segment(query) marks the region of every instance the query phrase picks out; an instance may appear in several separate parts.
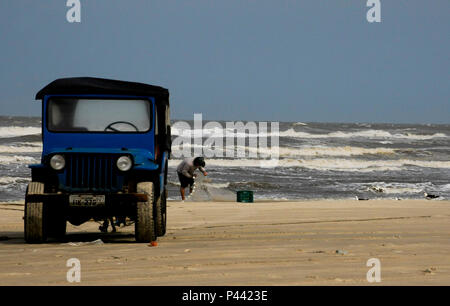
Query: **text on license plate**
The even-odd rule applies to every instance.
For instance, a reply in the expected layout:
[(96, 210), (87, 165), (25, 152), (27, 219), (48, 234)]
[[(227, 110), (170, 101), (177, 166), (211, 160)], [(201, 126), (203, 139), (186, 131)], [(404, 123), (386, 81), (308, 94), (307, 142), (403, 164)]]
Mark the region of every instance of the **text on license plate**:
[(69, 204), (72, 206), (87, 206), (87, 207), (103, 205), (105, 204), (105, 195), (70, 195), (69, 198)]

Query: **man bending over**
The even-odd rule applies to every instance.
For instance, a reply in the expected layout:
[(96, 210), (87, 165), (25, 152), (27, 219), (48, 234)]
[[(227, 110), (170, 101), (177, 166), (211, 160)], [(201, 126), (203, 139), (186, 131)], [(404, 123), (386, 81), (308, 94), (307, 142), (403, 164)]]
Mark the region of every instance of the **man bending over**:
[(192, 193), (193, 189), (194, 178), (196, 177), (195, 170), (198, 169), (202, 172), (205, 177), (208, 173), (204, 170), (205, 162), (203, 157), (196, 157), (194, 158), (186, 158), (179, 164), (177, 168), (177, 172), (181, 186), (180, 189), (181, 197), (184, 202), (185, 198), (185, 188), (189, 185), (190, 189), (190, 193)]

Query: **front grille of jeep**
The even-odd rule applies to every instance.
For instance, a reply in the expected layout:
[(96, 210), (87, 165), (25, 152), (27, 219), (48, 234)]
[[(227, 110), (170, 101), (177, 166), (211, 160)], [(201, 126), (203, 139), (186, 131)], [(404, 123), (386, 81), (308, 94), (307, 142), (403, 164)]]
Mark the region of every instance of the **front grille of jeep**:
[(93, 192), (116, 192), (122, 190), (123, 180), (123, 175), (120, 170), (117, 169), (116, 162), (119, 156), (108, 154), (69, 154), (65, 155), (66, 160), (65, 177), (62, 188), (70, 191)]

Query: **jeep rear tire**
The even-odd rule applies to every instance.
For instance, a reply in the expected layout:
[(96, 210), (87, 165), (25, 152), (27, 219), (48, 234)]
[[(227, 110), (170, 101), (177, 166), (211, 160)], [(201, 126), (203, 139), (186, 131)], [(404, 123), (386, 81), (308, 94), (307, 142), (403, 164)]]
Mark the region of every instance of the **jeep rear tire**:
[[(27, 243), (42, 243), (46, 241), (46, 212), (44, 202), (31, 202), (25, 201), (25, 206), (24, 213), (25, 211), (24, 222), (24, 238)], [(40, 194), (44, 194), (44, 183), (38, 182), (32, 182), (28, 185), (26, 193), (27, 195)]]
[(164, 236), (166, 232), (166, 220), (167, 216), (166, 207), (167, 191), (168, 190), (164, 189), (161, 195), (158, 199), (155, 205), (155, 221), (156, 235), (159, 236)]
[(135, 232), (135, 238), (137, 242), (151, 242), (156, 240), (155, 224), (154, 223), (153, 215), (154, 189), (154, 184), (151, 182), (142, 182), (137, 184), (137, 193), (143, 193), (148, 196), (148, 200), (145, 202), (137, 202), (136, 209)]

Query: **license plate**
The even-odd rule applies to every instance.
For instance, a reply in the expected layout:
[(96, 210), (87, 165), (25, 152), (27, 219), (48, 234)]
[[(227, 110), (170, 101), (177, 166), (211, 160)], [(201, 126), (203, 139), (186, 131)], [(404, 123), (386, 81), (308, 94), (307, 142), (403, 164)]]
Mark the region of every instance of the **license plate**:
[(105, 195), (70, 195), (69, 198), (69, 206), (86, 207), (91, 207), (105, 205)]

